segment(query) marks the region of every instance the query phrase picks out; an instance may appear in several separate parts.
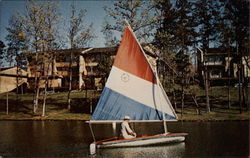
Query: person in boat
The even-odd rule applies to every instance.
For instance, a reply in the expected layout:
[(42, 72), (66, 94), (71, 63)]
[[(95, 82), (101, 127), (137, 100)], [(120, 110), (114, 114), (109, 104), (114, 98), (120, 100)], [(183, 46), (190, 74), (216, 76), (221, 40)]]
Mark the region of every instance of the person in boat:
[(133, 131), (130, 127), (129, 124), (130, 117), (129, 116), (125, 116), (121, 125), (121, 136), (125, 139), (135, 138), (136, 137), (136, 133), (134, 132)]

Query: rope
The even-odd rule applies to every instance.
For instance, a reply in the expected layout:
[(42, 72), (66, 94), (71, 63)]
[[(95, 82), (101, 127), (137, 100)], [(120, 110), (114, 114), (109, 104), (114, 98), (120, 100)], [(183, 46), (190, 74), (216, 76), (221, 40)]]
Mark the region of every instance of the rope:
[(91, 123), (90, 122), (89, 125), (91, 132), (94, 142), (96, 142), (95, 136), (92, 128)]

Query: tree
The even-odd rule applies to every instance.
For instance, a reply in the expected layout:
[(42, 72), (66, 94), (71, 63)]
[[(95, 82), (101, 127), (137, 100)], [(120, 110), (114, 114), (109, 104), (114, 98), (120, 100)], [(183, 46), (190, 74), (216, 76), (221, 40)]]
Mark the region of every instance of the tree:
[(194, 21), (192, 14), (192, 11), (193, 3), (190, 2), (186, 0), (177, 0), (176, 3), (176, 11), (177, 15), (176, 24), (176, 29), (174, 29), (174, 34), (176, 37), (175, 42), (177, 49), (181, 49), (183, 50), (182, 52), (184, 53), (188, 51), (188, 47), (193, 45), (195, 41), (194, 39), (197, 35), (195, 32), (195, 27), (197, 26)]
[[(69, 28), (67, 28), (68, 30), (68, 38), (70, 42), (70, 45), (71, 49), (80, 48), (82, 48), (88, 46), (88, 45), (94, 37), (92, 30), (93, 23), (87, 26), (85, 23), (86, 22), (84, 18), (87, 10), (82, 8), (78, 11), (77, 10), (74, 5), (71, 5), (71, 15), (69, 21)], [(78, 12), (78, 14), (76, 13)]]
[[(85, 23), (84, 18), (86, 11), (85, 9), (80, 9), (78, 15), (76, 15), (77, 13), (77, 11), (74, 5), (71, 5), (71, 16), (69, 21), (68, 36), (70, 43), (70, 45), (71, 49), (86, 47), (88, 44), (94, 37), (91, 31), (92, 26), (93, 24), (88, 25), (90, 26), (85, 26), (84, 23)], [(69, 80), (68, 99), (68, 107), (69, 111), (71, 107), (71, 100), (70, 96), (72, 89), (72, 63), (74, 62), (74, 58), (73, 53), (71, 50), (70, 57), (69, 72), (70, 73)]]
[(119, 43), (118, 40), (114, 34), (114, 32), (112, 30), (108, 29), (105, 28), (108, 26), (109, 26), (107, 19), (105, 18), (103, 26), (102, 33), (104, 34), (105, 38), (105, 46), (107, 47), (111, 47), (115, 46)]
[(157, 31), (155, 35), (155, 40), (154, 42), (160, 51), (159, 56), (161, 62), (159, 62), (159, 70), (163, 69), (164, 76), (169, 76), (164, 79), (166, 83), (171, 84), (172, 88), (171, 87), (175, 101), (175, 82), (180, 84), (182, 88), (181, 93), (182, 112), (183, 114), (184, 98), (184, 88), (186, 87), (190, 70), (190, 65), (191, 65), (189, 56), (188, 51), (189, 53), (190, 48), (195, 42), (195, 38), (197, 34), (195, 32), (195, 27), (198, 26), (194, 23), (194, 19), (192, 13), (193, 3), (185, 0), (178, 0), (175, 2), (168, 0), (157, 0), (155, 6), (159, 19), (160, 19), (157, 24)]
[(216, 26), (219, 18), (220, 12), (221, 7), (219, 2), (215, 1), (203, 0), (199, 0), (195, 2), (194, 3), (194, 8), (193, 13), (194, 21), (197, 26), (196, 28), (197, 36), (196, 42), (200, 44), (198, 45), (201, 45), (201, 48), (207, 49), (212, 44), (214, 44), (219, 41), (217, 41), (218, 30)]
[(159, 18), (158, 22), (157, 23), (157, 31), (155, 35), (155, 44), (161, 51), (161, 53), (166, 53), (173, 50), (176, 50), (175, 44), (176, 38), (175, 40), (174, 32), (176, 25), (177, 18), (178, 18), (176, 10), (173, 6), (173, 4), (169, 1), (171, 0), (157, 0), (156, 3), (155, 7), (157, 11)]
[(139, 40), (149, 41), (149, 37), (153, 35), (152, 33), (153, 27), (158, 18), (157, 16), (154, 16), (153, 9), (154, 9), (154, 5), (150, 1), (138, 0), (132, 0), (124, 1), (120, 0), (118, 1), (114, 1), (113, 6), (114, 7), (110, 7), (104, 6), (104, 10), (105, 10), (108, 17), (110, 17), (110, 20), (114, 20), (114, 24), (111, 24), (106, 21), (104, 24), (102, 31), (107, 38), (110, 34), (114, 37), (107, 39), (111, 41), (111, 43), (116, 45), (118, 41), (116, 40), (114, 35), (118, 32), (119, 33), (123, 32), (124, 24), (124, 19), (126, 19), (129, 23), (136, 35)]
[(177, 15), (176, 10), (170, 0), (157, 0), (159, 1), (155, 1), (155, 5), (156, 13), (158, 14), (159, 20), (156, 24), (156, 30), (154, 42), (153, 42), (160, 52), (159, 53), (159, 57), (157, 66), (160, 75), (159, 75), (162, 79), (163, 86), (168, 88), (173, 95), (174, 106), (176, 110), (177, 108), (175, 98), (175, 90), (176, 64), (174, 60), (176, 48), (174, 30), (175, 30)]
[(45, 81), (44, 84), (45, 85), (44, 92), (43, 107), (42, 116), (45, 116), (46, 95), (49, 73), (48, 73), (50, 65), (51, 65), (53, 60), (54, 54), (50, 52), (51, 53), (44, 53), (60, 47), (59, 46), (56, 34), (57, 34), (59, 19), (60, 14), (57, 7), (56, 3), (50, 2), (44, 3), (46, 2), (37, 2), (31, 1), (27, 7), (26, 5), (26, 10), (25, 15), (21, 16), (22, 22), (24, 25), (25, 34), (29, 37), (29, 46), (30, 52), (35, 52), (35, 63), (33, 63), (35, 66), (34, 74), (35, 72), (35, 90), (33, 106), (33, 113), (36, 113), (38, 106), (39, 88), (40, 90), (39, 80), (43, 79)]
[(7, 46), (8, 46), (7, 51), (7, 55), (9, 59), (9, 61), (14, 60), (16, 65), (19, 69), (20, 66), (21, 68), (25, 67), (27, 63), (26, 56), (26, 55), (28, 51), (28, 40), (23, 28), (23, 24), (21, 20), (19, 15), (13, 15), (9, 21), (9, 27), (6, 28), (8, 32), (6, 39), (8, 41)]
[(43, 23), (42, 12), (42, 6), (35, 3), (36, 2), (30, 1), (29, 5), (26, 6), (25, 14), (21, 17), (24, 25), (25, 34), (26, 33), (30, 40), (30, 47), (29, 45), (30, 52), (34, 52), (35, 54), (35, 61), (31, 56), (29, 63), (30, 65), (34, 65), (34, 69), (33, 71), (35, 75), (34, 86), (33, 106), (33, 114), (36, 114), (38, 107), (38, 100), (40, 88), (39, 83), (40, 78), (40, 74), (39, 69), (41, 69), (42, 65), (42, 60), (41, 55), (37, 52), (42, 51), (41, 41), (42, 41), (41, 33), (40, 31)]
[(189, 53), (188, 55), (191, 45), (192, 47), (195, 42), (195, 38), (197, 34), (195, 33), (195, 29), (196, 25), (194, 22), (193, 16), (192, 15), (192, 11), (193, 3), (190, 2), (186, 0), (177, 0), (175, 5), (176, 7), (176, 11), (177, 17), (175, 21), (176, 27), (173, 33), (175, 37), (175, 42), (176, 48), (180, 50), (178, 50), (175, 58), (175, 62), (177, 66), (177, 70), (180, 81), (179, 82), (181, 85), (181, 95), (182, 113), (183, 115), (184, 99), (186, 85), (188, 85), (187, 81), (189, 73), (190, 73), (190, 62)]
[(2, 66), (4, 57), (5, 57), (5, 45), (1, 40), (0, 43), (0, 68)]
[(182, 108), (181, 113), (183, 116), (184, 100), (185, 92), (185, 88), (187, 88), (190, 83), (188, 82), (190, 71), (191, 73), (190, 67), (191, 65), (189, 55), (188, 55), (184, 53), (183, 54), (183, 50), (181, 50), (176, 54), (175, 59), (175, 63), (177, 63), (177, 67), (178, 75), (180, 78), (179, 77), (179, 82), (181, 85), (181, 102)]
[[(45, 22), (43, 33), (44, 31), (45, 37), (45, 50), (43, 51), (47, 52), (44, 57), (43, 64), (44, 62), (45, 72), (44, 76), (45, 78), (45, 84), (43, 100), (43, 105), (42, 116), (45, 116), (46, 99), (47, 97), (48, 82), (49, 76), (53, 75), (54, 78), (54, 74), (55, 75), (53, 71), (52, 64), (55, 58), (55, 53), (54, 55), (53, 50), (55, 50), (59, 48), (59, 45), (57, 39), (57, 35), (58, 33), (56, 31), (58, 27), (59, 20), (60, 20), (59, 16), (60, 14), (57, 7), (56, 3), (52, 3), (50, 2), (46, 4), (45, 4), (43, 13), (44, 13)], [(46, 64), (47, 62), (47, 66)]]
[(243, 67), (242, 60), (244, 60), (244, 57), (243, 57), (245, 53), (249, 53), (249, 22), (250, 2), (247, 0), (238, 1), (232, 0), (228, 0), (226, 1), (222, 1), (224, 8), (222, 16), (220, 20), (219, 31), (220, 29), (220, 35), (219, 37), (221, 44), (222, 47), (230, 51), (234, 52), (234, 54), (229, 54), (235, 56), (236, 56), (236, 60), (238, 69), (238, 79), (239, 85), (243, 83), (243, 86), (239, 86), (239, 100), (240, 114), (242, 111), (242, 104), (244, 104), (245, 100), (245, 91), (243, 90), (247, 88), (247, 80), (245, 80), (243, 73)]
[(102, 79), (101, 84), (102, 82), (102, 87), (106, 86), (104, 84), (106, 83), (106, 79), (107, 79), (112, 66), (113, 61), (111, 57), (109, 55), (105, 54), (100, 54), (100, 56), (99, 54), (97, 58), (98, 66), (97, 64), (98, 74)]
[(18, 95), (19, 91), (19, 85), (20, 79), (19, 77), (21, 70), (20, 68), (23, 68), (26, 64), (26, 55), (28, 46), (27, 43), (28, 41), (26, 36), (24, 32), (23, 31), (23, 25), (21, 20), (20, 19), (19, 15), (13, 15), (9, 21), (9, 27), (5, 29), (7, 29), (8, 33), (6, 37), (7, 42), (8, 41), (7, 46), (8, 44), (7, 55), (9, 61), (10, 61), (14, 60), (17, 68), (16, 71), (16, 99), (15, 110), (18, 110), (18, 103), (19, 99)]
[(173, 59), (174, 55), (174, 51), (176, 51), (176, 45), (175, 41), (176, 41), (174, 33), (175, 28), (176, 24), (177, 17), (178, 17), (175, 9), (169, 0), (159, 0), (157, 3), (156, 8), (159, 12), (158, 15), (160, 18), (158, 19), (160, 19), (157, 24), (157, 29), (154, 42), (157, 47), (160, 51), (160, 58), (169, 64), (171, 64), (168, 66), (174, 67)]

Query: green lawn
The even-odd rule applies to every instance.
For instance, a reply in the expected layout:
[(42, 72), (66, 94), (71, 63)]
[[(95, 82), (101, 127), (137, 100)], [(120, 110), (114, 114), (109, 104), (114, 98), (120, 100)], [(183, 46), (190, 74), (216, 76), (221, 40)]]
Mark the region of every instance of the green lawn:
[[(52, 93), (48, 94), (46, 102), (46, 116), (41, 118), (42, 111), (43, 95), (39, 95), (39, 107), (37, 113), (34, 115), (32, 111), (33, 107), (33, 94), (29, 93), (21, 95), (19, 93), (17, 102), (17, 96), (14, 92), (9, 93), (9, 115), (6, 115), (6, 98), (7, 94), (0, 94), (0, 119), (5, 119), (24, 120), (35, 119), (39, 120), (43, 119), (60, 120), (88, 120), (90, 117), (90, 110), (89, 103), (91, 100), (91, 98), (95, 98), (99, 95), (93, 91), (88, 91), (87, 94), (88, 99), (83, 98), (86, 96), (85, 91), (81, 92), (74, 91), (71, 93), (72, 103), (72, 109), (70, 112), (67, 108), (67, 98), (68, 92)], [(93, 99), (94, 102), (97, 99)], [(82, 108), (79, 110), (77, 109)]]
[[(181, 110), (180, 106), (177, 110), (177, 114), (180, 120), (198, 120), (202, 121), (207, 120), (215, 120), (213, 121), (220, 120), (249, 120), (249, 111), (247, 107), (247, 103), (249, 107), (249, 100), (247, 100), (249, 98), (249, 94), (244, 97), (246, 97), (246, 104), (242, 106), (242, 113), (240, 114), (239, 102), (238, 95), (238, 88), (232, 87), (230, 87), (230, 108), (228, 108), (228, 89), (229, 88), (220, 86), (221, 87), (210, 87), (209, 90), (209, 96), (211, 112), (207, 114), (206, 107), (206, 102), (205, 91), (201, 89), (195, 89), (195, 92), (197, 96), (197, 101), (200, 107), (201, 113), (201, 115), (197, 115), (196, 111), (196, 107), (192, 99), (190, 98), (185, 98), (185, 103), (183, 113), (183, 115), (181, 115)], [(248, 93), (250, 92), (246, 92), (246, 94)], [(180, 100), (179, 102), (179, 106), (180, 104)]]
[[(19, 94), (17, 100), (17, 95), (13, 92), (9, 93), (9, 113), (10, 114), (6, 115), (6, 94), (0, 94), (0, 119), (17, 120), (29, 120), (33, 119), (38, 120), (44, 119), (49, 120), (88, 120), (90, 117), (91, 104), (95, 106), (98, 100), (100, 94), (95, 91), (88, 90), (86, 96), (86, 91), (79, 92), (74, 90), (71, 94), (72, 102), (72, 107), (71, 111), (67, 110), (67, 92), (53, 93), (48, 94), (46, 103), (46, 116), (41, 118), (42, 105), (43, 99), (43, 95), (40, 95), (39, 100), (39, 108), (37, 113), (35, 114), (32, 113), (33, 105), (32, 101), (33, 99), (33, 93)], [(205, 95), (204, 90), (198, 88), (194, 89), (197, 96), (197, 100), (200, 107), (201, 115), (196, 114), (196, 107), (189, 94), (185, 96), (185, 102), (184, 106), (183, 115), (181, 115), (181, 105), (180, 98), (177, 93), (177, 110), (176, 110), (179, 120), (199, 121), (216, 120), (249, 120), (249, 112), (244, 105), (241, 115), (239, 110), (238, 93), (238, 89), (233, 87), (232, 87), (230, 91), (231, 101), (231, 106), (228, 110), (228, 98), (227, 87), (213, 87), (209, 89), (211, 112), (209, 113), (206, 112), (206, 99)]]

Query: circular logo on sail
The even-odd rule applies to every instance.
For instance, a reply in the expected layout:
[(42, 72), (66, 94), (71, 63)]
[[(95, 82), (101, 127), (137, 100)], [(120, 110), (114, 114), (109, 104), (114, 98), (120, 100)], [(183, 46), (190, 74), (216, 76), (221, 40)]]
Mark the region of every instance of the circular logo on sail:
[(121, 76), (121, 80), (124, 82), (130, 81), (129, 80), (129, 75), (127, 73), (123, 73)]

